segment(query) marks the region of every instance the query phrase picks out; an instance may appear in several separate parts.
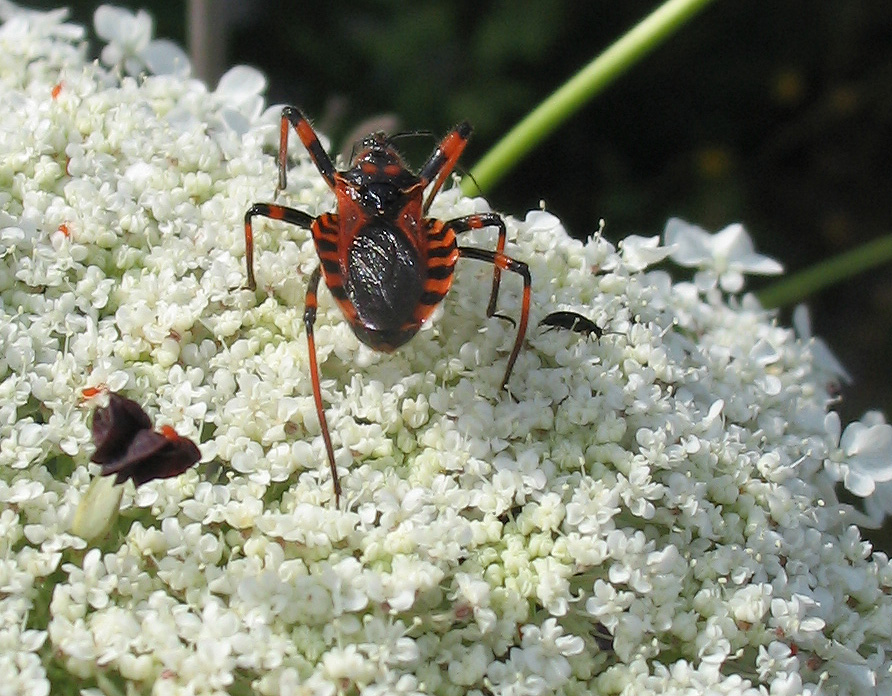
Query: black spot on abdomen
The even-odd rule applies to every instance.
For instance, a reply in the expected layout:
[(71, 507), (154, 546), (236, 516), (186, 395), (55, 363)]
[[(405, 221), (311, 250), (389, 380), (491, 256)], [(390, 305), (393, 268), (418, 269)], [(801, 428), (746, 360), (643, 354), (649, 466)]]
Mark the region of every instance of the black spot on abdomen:
[(345, 282), (346, 291), (356, 309), (358, 317), (367, 329), (388, 334), (395, 332), (412, 319), (423, 291), (424, 275), (417, 252), (408, 240), (390, 225), (380, 220), (373, 220), (364, 227), (354, 239), (348, 251), (348, 266)]

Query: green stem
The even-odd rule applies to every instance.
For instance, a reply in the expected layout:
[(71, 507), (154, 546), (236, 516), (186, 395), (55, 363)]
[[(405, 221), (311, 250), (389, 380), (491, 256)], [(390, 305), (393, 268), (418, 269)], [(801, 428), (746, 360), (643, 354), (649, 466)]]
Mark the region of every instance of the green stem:
[(787, 306), (803, 300), (810, 295), (826, 287), (855, 276), (870, 268), (892, 261), (892, 235), (887, 235), (804, 270), (756, 294), (764, 307)]
[(653, 49), (712, 0), (668, 0), (618, 40), (550, 96), (519, 123), (489, 151), (461, 182), (463, 192), (468, 195), (487, 191), (499, 181), (517, 162), (568, 118), (627, 69)]

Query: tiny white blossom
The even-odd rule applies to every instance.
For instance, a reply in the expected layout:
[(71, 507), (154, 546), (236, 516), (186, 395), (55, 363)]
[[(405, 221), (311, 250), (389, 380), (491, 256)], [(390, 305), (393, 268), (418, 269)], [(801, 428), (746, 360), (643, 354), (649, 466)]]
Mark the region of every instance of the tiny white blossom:
[(676, 248), (672, 246), (659, 246), (659, 236), (645, 237), (634, 235), (629, 235), (621, 241), (620, 248), (623, 260), (628, 269), (637, 272), (642, 271), (649, 266), (659, 262), (672, 254)]
[(849, 424), (840, 435), (841, 425), (837, 412), (829, 412), (825, 420), (826, 430), (833, 443), (839, 445), (839, 457), (833, 456), (825, 461), (825, 469), (837, 480), (842, 480), (844, 486), (855, 495), (868, 498), (874, 491), (877, 484), (892, 481), (892, 426), (884, 422), (870, 422), (872, 418), (871, 414), (866, 414), (864, 420), (869, 422), (854, 422)]
[(670, 257), (680, 265), (700, 269), (696, 282), (702, 288), (713, 287), (717, 278), (722, 290), (735, 294), (743, 288), (744, 274), (775, 275), (783, 272), (783, 267), (777, 261), (755, 252), (752, 241), (741, 224), (733, 224), (712, 235), (699, 227), (676, 218), (672, 218), (667, 222), (664, 232), (664, 245), (672, 250)]
[(188, 76), (191, 68), (187, 55), (179, 46), (170, 41), (162, 39), (152, 40), (153, 21), (150, 15), (142, 9), (134, 14), (123, 8), (110, 5), (101, 5), (96, 11), (94, 17), (94, 26), (98, 36), (109, 42), (103, 50), (101, 56), (104, 63), (112, 66), (122, 64), (127, 74), (136, 75), (145, 70), (159, 75), (168, 74), (184, 77)]
[(260, 116), (263, 106), (262, 92), (266, 89), (266, 78), (261, 72), (248, 66), (235, 66), (222, 75), (214, 92), (215, 96), (236, 107), (244, 109), (249, 118), (253, 120)]

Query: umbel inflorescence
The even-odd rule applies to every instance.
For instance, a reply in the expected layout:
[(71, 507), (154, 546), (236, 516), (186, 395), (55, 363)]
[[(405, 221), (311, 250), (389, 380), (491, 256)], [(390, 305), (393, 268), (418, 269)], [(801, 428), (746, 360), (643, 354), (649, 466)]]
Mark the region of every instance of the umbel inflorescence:
[[(892, 576), (887, 557), (863, 541), (854, 522), (879, 522), (890, 507), (890, 429), (876, 413), (843, 428), (829, 396), (846, 374), (802, 322), (798, 336), (742, 291), (745, 273), (778, 272), (778, 265), (755, 253), (739, 225), (713, 235), (671, 220), (662, 239), (628, 238), (616, 248), (597, 234), (586, 244), (570, 240), (555, 217), (541, 210), (508, 222), (510, 254), (530, 264), (533, 281), (532, 326), (506, 393), (498, 389), (515, 329), (499, 318), (485, 319), (491, 267), (464, 260), (442, 308), (408, 345), (389, 356), (361, 346), (323, 291), (316, 328), (322, 386), (345, 495), (335, 507), (311, 391), (302, 314), (306, 278), (317, 263), (309, 231), (265, 221), (256, 225), (258, 292), (244, 291), (243, 215), (254, 200), (270, 200), (276, 182), (275, 147), (280, 107), (263, 108), (261, 75), (233, 68), (213, 91), (188, 77), (189, 65), (179, 48), (152, 39), (148, 17), (105, 7), (96, 12), (97, 33), (107, 41), (100, 63), (89, 62), (82, 28), (64, 23), (64, 12), (26, 13), (4, 1), (0, 12), (0, 437), (0, 693), (133, 693), (750, 694), (885, 693), (891, 689)], [(109, 391), (137, 401), (150, 417), (143, 424), (197, 442), (203, 462), (174, 478), (97, 488), (91, 413)], [(306, 155), (298, 153), (282, 200), (313, 215), (333, 209), (333, 198)], [(535, 327), (552, 310), (579, 311), (605, 331), (601, 339)], [(464, 198), (453, 188), (438, 197), (431, 214), (447, 218), (488, 210), (484, 200)], [(652, 265), (672, 260), (698, 269), (692, 282), (678, 282)], [(861, 513), (839, 504), (833, 487), (838, 481), (865, 500)], [(499, 306), (516, 309), (521, 287), (504, 278)], [(468, 234), (478, 247), (493, 243), (484, 230)]]

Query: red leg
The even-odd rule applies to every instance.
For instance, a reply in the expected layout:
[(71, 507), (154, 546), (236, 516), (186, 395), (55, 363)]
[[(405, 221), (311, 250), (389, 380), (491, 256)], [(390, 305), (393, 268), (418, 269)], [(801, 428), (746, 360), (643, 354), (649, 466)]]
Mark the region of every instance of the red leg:
[(445, 181), (454, 168), (467, 143), (472, 130), (469, 122), (463, 122), (443, 139), (417, 175), (425, 187), (433, 180), (434, 185), (423, 207), (423, 212), (427, 212), (434, 198)]
[(528, 320), (531, 298), (531, 276), (527, 264), (515, 260), (498, 251), (486, 250), (468, 247), (459, 247), (458, 251), (462, 257), (475, 259), (491, 263), (501, 270), (507, 270), (521, 275), (524, 284), (523, 288), (522, 305), (517, 336), (509, 358), (501, 388), (506, 387), (525, 336)]
[[(506, 226), (500, 215), (493, 213), (481, 213), (451, 220), (445, 223), (445, 227), (450, 229), (456, 234), (475, 229), (479, 229), (490, 226), (498, 227), (498, 238), (496, 252), (500, 254), (504, 252), (506, 241)], [(498, 264), (494, 264), (493, 284), (491, 294), (486, 313), (488, 317), (495, 315), (495, 310), (500, 283), (501, 268)], [(496, 315), (513, 322), (510, 318), (502, 315)]]
[(313, 217), (302, 211), (287, 207), (274, 204), (256, 203), (245, 213), (245, 241), (247, 272), (247, 282), (245, 287), (250, 290), (254, 290), (256, 286), (254, 274), (253, 245), (253, 234), (252, 219), (255, 215), (277, 220), (281, 220), (285, 222), (310, 229), (314, 221)]
[(316, 134), (303, 114), (298, 108), (286, 105), (283, 109), (280, 125), (280, 142), (278, 156), (278, 185), (276, 191), (276, 195), (286, 188), (287, 149), (289, 133), (289, 123), (295, 131), (309, 153), (312, 160), (330, 188), (335, 189), (335, 181), (336, 169), (331, 159), (322, 146)]
[(317, 291), (321, 275), (321, 267), (317, 266), (310, 277), (307, 289), (304, 318), (307, 336), (313, 394), (317, 413), (330, 466), (336, 502), (339, 506), (341, 491), (334, 454), (322, 400), (319, 373), (317, 362), (313, 327), (316, 319), (317, 303)]

